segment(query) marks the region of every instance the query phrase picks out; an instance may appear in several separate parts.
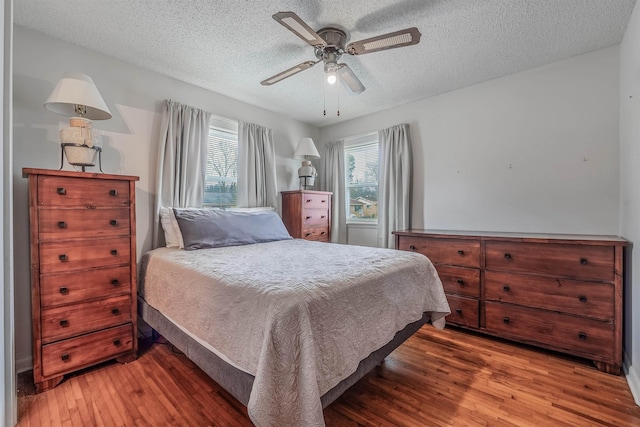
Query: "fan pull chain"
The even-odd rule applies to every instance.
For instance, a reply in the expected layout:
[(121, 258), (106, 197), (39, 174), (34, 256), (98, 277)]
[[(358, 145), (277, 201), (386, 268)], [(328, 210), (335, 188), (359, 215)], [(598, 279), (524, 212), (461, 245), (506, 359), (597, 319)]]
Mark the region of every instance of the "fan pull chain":
[(340, 84), (339, 78), (340, 80), (340, 76), (338, 72), (336, 72), (336, 81), (337, 101), (337, 115), (339, 118), (340, 114), (340, 88), (339, 84)]
[(326, 116), (326, 97), (327, 83), (323, 73), (323, 116)]

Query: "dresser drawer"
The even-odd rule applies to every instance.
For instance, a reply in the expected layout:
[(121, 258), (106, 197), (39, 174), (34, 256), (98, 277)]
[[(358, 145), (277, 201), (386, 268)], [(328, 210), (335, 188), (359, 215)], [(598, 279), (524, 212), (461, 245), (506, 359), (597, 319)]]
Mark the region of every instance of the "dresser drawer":
[(98, 183), (94, 180), (88, 179), (51, 176), (44, 176), (38, 176), (38, 206), (57, 206), (55, 207), (73, 206), (94, 207), (101, 206), (129, 206), (129, 182), (117, 180), (102, 180)]
[(486, 245), (486, 268), (496, 270), (506, 270), (514, 272), (522, 272), (588, 279), (614, 281), (614, 248), (610, 246), (595, 246), (568, 244), (517, 243), (488, 241)]
[(93, 209), (39, 209), (39, 237), (41, 241), (64, 239), (100, 237), (124, 235), (128, 236), (130, 232), (129, 208)]
[(445, 292), (450, 293), (480, 298), (480, 269), (473, 269), (447, 266), (443, 265), (436, 265), (437, 272), (442, 282)]
[(328, 210), (330, 195), (326, 194), (322, 194), (302, 193), (302, 208), (305, 209), (311, 208), (312, 209), (323, 209)]
[(134, 349), (134, 332), (132, 323), (117, 327), (42, 346), (42, 373), (44, 377), (64, 374), (71, 371), (103, 361), (108, 360), (120, 354)]
[(302, 229), (301, 237), (304, 239), (309, 240), (328, 242), (329, 238), (328, 226), (323, 227), (307, 227)]
[(596, 360), (614, 360), (614, 332), (613, 323), (605, 322), (549, 312), (543, 312), (537, 309), (527, 308), (492, 302), (485, 302), (486, 330), (500, 335), (500, 336), (538, 345), (542, 344), (550, 349), (566, 351), (578, 355)]
[(87, 241), (63, 242), (48, 242), (40, 245), (40, 272), (44, 274), (58, 272), (65, 272), (76, 270), (130, 264), (130, 238), (126, 237), (117, 238), (99, 239)]
[(322, 225), (328, 225), (328, 214), (327, 210), (315, 209), (304, 209), (302, 215), (303, 223), (303, 227), (309, 226)]
[(72, 304), (53, 308), (43, 309), (41, 313), (41, 326), (42, 342), (47, 343), (67, 338), (121, 324), (131, 321), (132, 316), (131, 309), (131, 299), (129, 295), (117, 297), (85, 303)]
[(428, 238), (409, 236), (399, 236), (399, 244), (397, 249), (417, 252), (425, 255), (435, 264), (443, 264), (466, 267), (480, 268), (480, 242), (470, 240), (446, 239)]
[(568, 279), (522, 274), (513, 274), (490, 271), (486, 271), (485, 276), (485, 299), (527, 306), (589, 317), (605, 321), (614, 319), (614, 284), (578, 281)]
[(447, 322), (454, 324), (475, 328), (479, 327), (479, 300), (464, 297), (451, 295), (447, 294), (447, 299), (452, 313), (446, 317)]
[(119, 267), (78, 272), (71, 274), (41, 275), (40, 284), (41, 304), (43, 308), (79, 302), (87, 300), (104, 298), (121, 294), (127, 294), (131, 292), (131, 266)]

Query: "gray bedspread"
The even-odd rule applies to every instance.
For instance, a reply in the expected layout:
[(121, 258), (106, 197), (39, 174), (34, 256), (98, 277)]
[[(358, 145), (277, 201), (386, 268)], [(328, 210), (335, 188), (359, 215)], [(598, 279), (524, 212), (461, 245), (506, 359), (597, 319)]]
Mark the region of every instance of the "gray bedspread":
[(423, 312), (431, 313), (432, 325), (443, 328), (449, 308), (440, 280), (431, 262), (422, 255), (400, 251), (313, 242), (297, 239), (249, 245), (191, 251), (163, 248), (147, 252), (143, 261), (145, 269), (141, 276), (140, 292), (147, 303), (161, 312), (190, 334), (212, 347), (216, 353), (235, 366), (255, 376), (248, 407), (249, 416), (256, 426), (324, 426), (320, 396), (355, 371), (360, 361), (392, 339), (395, 333), (422, 316)]

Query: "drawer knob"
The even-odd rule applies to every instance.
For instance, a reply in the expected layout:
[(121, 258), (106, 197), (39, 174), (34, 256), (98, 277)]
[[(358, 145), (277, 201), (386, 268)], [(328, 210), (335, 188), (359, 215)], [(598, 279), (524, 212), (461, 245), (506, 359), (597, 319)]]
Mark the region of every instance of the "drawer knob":
[(118, 279), (112, 279), (111, 281), (111, 285), (116, 286), (118, 286), (120, 284)]
[(323, 215), (321, 215), (321, 219), (324, 219), (326, 217)]
[(408, 249), (412, 250), (416, 250), (416, 247), (413, 245), (412, 245), (408, 247), (410, 248)]
[(66, 195), (66, 189), (63, 187), (58, 187), (57, 190), (57, 194), (62, 195)]
[(505, 259), (508, 260), (512, 259), (511, 254), (509, 253), (505, 253), (504, 256)]
[(63, 262), (67, 262), (68, 260), (68, 256), (66, 254), (63, 254), (59, 255), (59, 260)]
[(321, 203), (326, 203), (326, 200), (321, 200)]
[(588, 260), (586, 258), (582, 258), (581, 257), (580, 262), (582, 265), (586, 265), (588, 264)]
[(503, 317), (503, 323), (508, 324), (510, 322), (510, 318), (508, 317)]
[(456, 308), (455, 311), (458, 315), (462, 314), (462, 309), (460, 308)]
[(113, 344), (116, 346), (120, 346), (121, 344), (121, 340), (118, 338), (117, 338), (113, 340)]
[(61, 360), (65, 362), (69, 361), (70, 359), (70, 355), (65, 353), (61, 355)]
[(325, 230), (324, 232), (323, 230), (320, 234), (323, 236), (326, 234)]
[(307, 199), (306, 202), (306, 203), (310, 203), (312, 200), (311, 199)]
[(587, 334), (584, 332), (579, 332), (578, 337), (582, 340), (586, 340), (587, 338)]
[(65, 295), (69, 293), (69, 291), (67, 287), (60, 287), (59, 290), (60, 294), (61, 294)]
[(115, 226), (119, 225), (118, 224), (118, 221), (116, 219), (112, 219), (111, 221), (110, 219), (110, 225)]
[(305, 233), (305, 237), (308, 237), (312, 235), (312, 233), (308, 232), (309, 233)]
[(114, 197), (118, 195), (118, 191), (114, 189), (111, 189), (109, 192), (110, 196), (114, 196)]
[(120, 314), (120, 310), (117, 308), (113, 308), (111, 311), (113, 315), (118, 315)]
[(111, 255), (115, 256), (118, 255), (118, 251), (115, 249), (113, 249), (110, 251)]
[(68, 327), (69, 325), (69, 323), (67, 319), (61, 319), (59, 323), (61, 327)]
[(457, 279), (456, 282), (458, 284), (462, 286), (464, 283), (465, 282), (461, 279)]
[(586, 303), (587, 301), (587, 297), (583, 295), (579, 296), (579, 301), (582, 303)]
[(63, 221), (61, 221), (57, 223), (57, 226), (61, 229), (66, 229), (67, 227), (67, 223)]
[(462, 256), (464, 255), (464, 251), (463, 250), (459, 250), (457, 251), (458, 255)]
[(510, 291), (510, 287), (508, 285), (504, 285), (506, 286), (503, 286), (503, 290), (506, 292), (509, 292)]
[(312, 218), (311, 216), (307, 216), (306, 219), (308, 220)]

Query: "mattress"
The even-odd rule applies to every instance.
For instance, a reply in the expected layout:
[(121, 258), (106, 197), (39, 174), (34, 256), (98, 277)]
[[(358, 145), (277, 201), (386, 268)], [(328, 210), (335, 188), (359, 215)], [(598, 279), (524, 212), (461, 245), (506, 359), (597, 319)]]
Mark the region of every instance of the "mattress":
[(449, 308), (435, 268), (426, 257), (408, 252), (313, 242), (296, 239), (249, 245), (191, 251), (163, 248), (144, 254), (140, 291), (146, 303), (230, 365), (255, 377), (247, 405), (249, 416), (256, 425), (323, 425), (321, 397), (354, 372), (362, 360), (392, 340), (397, 332), (422, 318), (425, 312), (435, 327), (442, 327)]

